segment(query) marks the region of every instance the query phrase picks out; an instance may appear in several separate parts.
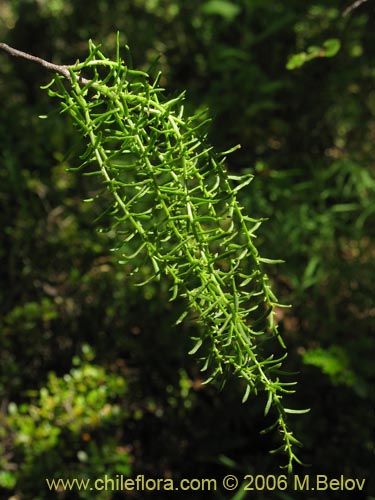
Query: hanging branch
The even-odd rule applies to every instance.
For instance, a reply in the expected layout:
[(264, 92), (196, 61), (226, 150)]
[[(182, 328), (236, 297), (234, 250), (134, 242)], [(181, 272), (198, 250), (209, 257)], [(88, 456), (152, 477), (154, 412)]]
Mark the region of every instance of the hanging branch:
[[(171, 282), (170, 301), (183, 297), (188, 305), (176, 324), (189, 316), (200, 325), (200, 335), (195, 339), (191, 354), (203, 352), (200, 358), (203, 372), (208, 372), (206, 383), (218, 377), (225, 381), (230, 372), (240, 378), (244, 385), (243, 401), (260, 390), (266, 392), (265, 416), (273, 408), (277, 418), (269, 429), (278, 429), (283, 443), (277, 450), (287, 454), (289, 472), (294, 462), (300, 462), (293, 449), (300, 444), (288, 427), (286, 417), (288, 413), (303, 413), (307, 411), (284, 408), (283, 396), (294, 392), (295, 382), (280, 381), (282, 363), (287, 354), (278, 358), (270, 353), (265, 341), (276, 340), (285, 347), (274, 320), (274, 308), (280, 305), (273, 293), (262, 265), (277, 262), (260, 257), (254, 243), (254, 233), (262, 221), (246, 216), (237, 198), (238, 192), (252, 181), (252, 175), (231, 175), (226, 171), (224, 154), (216, 154), (206, 142), (202, 123), (198, 116), (184, 117), (183, 105), (184, 94), (168, 101), (158, 83), (159, 75), (153, 82), (147, 73), (129, 68), (121, 59), (118, 36), (115, 60), (110, 60), (90, 41), (87, 60), (71, 66), (59, 66), (1, 44), (0, 48), (17, 57), (23, 57), (57, 73), (51, 83), (45, 87), (51, 96), (59, 99), (63, 112), (69, 113), (87, 147), (80, 167), (86, 174), (100, 176), (112, 200), (110, 212), (112, 227), (118, 236), (118, 249), (122, 254), (122, 261), (133, 267), (134, 273), (148, 260), (153, 270), (145, 283), (165, 276)], [(82, 78), (81, 71), (92, 74), (91, 79)], [(70, 87), (64, 85), (64, 79), (69, 79)]]
[[(48, 70), (61, 75), (65, 78), (71, 82), (70, 70), (74, 68), (74, 65), (60, 65), (52, 63), (41, 58), (27, 53), (14, 48), (4, 43), (0, 42), (0, 50), (2, 50), (14, 57), (19, 57), (36, 63), (42, 66)], [(91, 81), (81, 77), (79, 82), (83, 85), (87, 84)]]
[(71, 79), (69, 69), (71, 67), (64, 65), (60, 65), (54, 64), (43, 59), (24, 52), (16, 49), (4, 43), (0, 43), (0, 50), (3, 50), (8, 53), (14, 57), (20, 57), (33, 62), (39, 64), (49, 70), (62, 75), (70, 81)]

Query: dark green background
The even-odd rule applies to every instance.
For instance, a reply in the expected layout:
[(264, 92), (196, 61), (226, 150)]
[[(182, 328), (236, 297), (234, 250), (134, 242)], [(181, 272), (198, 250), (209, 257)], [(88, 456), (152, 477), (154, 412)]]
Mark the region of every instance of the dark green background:
[[(268, 268), (280, 301), (294, 306), (279, 311), (280, 327), (288, 346), (287, 369), (299, 372), (297, 392), (290, 400), (291, 407), (311, 407), (311, 413), (289, 419), (297, 437), (305, 444), (299, 455), (309, 468), (298, 468), (295, 473), (367, 479), (367, 492), (356, 492), (355, 499), (375, 497), (374, 480), (369, 476), (374, 464), (374, 255), (375, 29), (373, 0), (369, 0), (343, 18), (343, 1), (180, 0), (88, 1), (59, 0), (3, 1), (0, 5), (0, 40), (56, 63), (68, 64), (86, 56), (88, 38), (102, 44), (104, 53), (114, 55), (117, 29), (123, 42), (130, 45), (135, 67), (163, 71), (162, 84), (171, 95), (187, 89), (186, 112), (206, 107), (213, 120), (209, 138), (219, 151), (240, 143), (243, 147), (227, 159), (230, 171), (253, 171), (256, 177), (240, 199), (251, 216), (269, 218), (259, 229), (256, 243), (263, 257), (285, 259), (285, 264)], [(0, 222), (1, 226), (0, 351), (0, 498), (33, 499), (64, 498), (124, 498), (123, 494), (83, 492), (48, 493), (44, 477), (96, 477), (119, 474), (182, 478), (205, 477), (221, 478), (227, 474), (282, 474), (283, 457), (267, 453), (277, 442), (276, 436), (258, 434), (270, 421), (263, 419), (264, 396), (241, 403), (243, 387), (233, 379), (223, 388), (200, 385), (201, 377), (195, 358), (187, 355), (195, 325), (172, 326), (185, 304), (168, 303), (168, 284), (161, 282), (139, 289), (110, 252), (115, 235), (97, 233), (95, 221), (103, 207), (81, 204), (99, 188), (93, 180), (65, 172), (66, 167), (77, 166), (82, 148), (66, 116), (53, 114), (55, 103), (39, 88), (51, 77), (40, 66), (0, 53)], [(334, 58), (318, 58), (291, 72), (285, 69), (289, 56), (322, 45), (329, 38), (339, 38), (343, 47)], [(186, 494), (184, 498), (321, 498), (313, 492), (262, 492), (235, 496), (222, 492)], [(353, 498), (349, 492), (324, 492), (324, 498)], [(145, 498), (143, 491), (128, 498)], [(52, 112), (47, 121), (37, 118)]]

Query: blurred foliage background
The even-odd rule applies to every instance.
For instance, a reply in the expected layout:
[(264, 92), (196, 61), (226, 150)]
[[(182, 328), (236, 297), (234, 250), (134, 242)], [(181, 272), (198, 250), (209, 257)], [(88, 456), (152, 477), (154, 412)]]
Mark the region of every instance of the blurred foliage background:
[[(254, 172), (255, 178), (240, 200), (251, 216), (267, 218), (258, 231), (258, 247), (264, 257), (284, 259), (286, 263), (268, 269), (280, 300), (294, 307), (278, 311), (280, 326), (289, 348), (288, 369), (299, 372), (299, 385), (291, 406), (312, 408), (310, 413), (290, 420), (304, 446), (299, 455), (311, 467), (295, 471), (302, 474), (367, 478), (366, 490), (355, 497), (370, 500), (375, 494), (374, 478), (369, 476), (374, 460), (373, 426), (374, 422), (374, 215), (375, 63), (374, 1), (370, 0), (343, 17), (344, 3), (338, 0), (272, 0), (152, 0), (75, 2), (71, 0), (3, 0), (0, 4), (0, 41), (59, 64), (69, 64), (86, 56), (88, 38), (102, 44), (106, 54), (114, 53), (116, 30), (130, 46), (135, 68), (163, 71), (162, 84), (172, 95), (187, 89), (186, 111), (206, 108), (212, 120), (210, 140), (220, 151), (239, 143), (243, 146), (228, 158), (229, 170)], [(58, 115), (40, 85), (47, 83), (50, 75), (36, 65), (0, 53), (0, 219), (1, 229), (0, 252), (0, 486), (1, 498), (44, 500), (50, 497), (44, 477), (94, 477), (122, 474), (132, 477), (139, 473), (152, 477), (222, 477), (226, 474), (282, 474), (280, 456), (268, 454), (275, 436), (258, 434), (268, 424), (262, 415), (262, 397), (241, 405), (243, 388), (230, 380), (224, 388), (202, 385), (196, 361), (187, 355), (195, 325), (172, 326), (184, 306), (168, 303), (167, 284), (155, 283), (140, 289), (111, 252), (115, 234), (97, 234), (95, 220), (104, 207), (81, 203), (99, 188), (91, 180), (64, 171), (79, 163), (80, 146), (66, 117)], [(339, 38), (342, 47), (334, 58), (317, 58), (291, 71), (285, 68), (290, 57), (323, 45), (328, 38)], [(74, 491), (54, 493), (53, 498), (122, 498), (123, 493)], [(299, 498), (297, 492), (252, 493), (252, 498)], [(345, 492), (326, 492), (326, 498), (346, 498)], [(234, 498), (234, 494), (217, 491), (211, 498)], [(40, 120), (37, 115), (50, 113), (48, 120)], [(312, 491), (300, 498), (318, 498)], [(132, 498), (144, 498), (146, 493), (133, 494)]]

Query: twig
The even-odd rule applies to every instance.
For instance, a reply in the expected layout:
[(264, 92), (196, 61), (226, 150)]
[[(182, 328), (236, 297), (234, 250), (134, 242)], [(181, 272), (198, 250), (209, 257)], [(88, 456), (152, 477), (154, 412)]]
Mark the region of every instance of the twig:
[[(4, 43), (0, 43), (0, 50), (3, 50), (11, 55), (11, 56), (23, 58), (39, 64), (45, 68), (56, 73), (60, 74), (66, 78), (71, 82), (70, 68), (74, 68), (74, 65), (58, 65), (47, 61), (43, 59), (24, 52), (16, 49)], [(85, 85), (91, 81), (84, 78), (80, 78), (80, 83)]]
[(368, 0), (356, 0), (356, 1), (347, 7), (342, 14), (343, 17), (345, 17), (353, 10), (357, 8), (362, 4)]

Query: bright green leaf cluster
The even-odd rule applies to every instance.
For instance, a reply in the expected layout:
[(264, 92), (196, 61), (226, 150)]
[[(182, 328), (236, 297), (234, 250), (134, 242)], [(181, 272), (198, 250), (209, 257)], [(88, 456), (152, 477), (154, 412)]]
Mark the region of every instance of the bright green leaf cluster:
[[(60, 378), (51, 372), (46, 383), (29, 403), (18, 404), (11, 402), (8, 407), (8, 415), (3, 423), (5, 430), (13, 439), (10, 454), (4, 453), (4, 461), (0, 461), (0, 465), (5, 468), (0, 473), (0, 488), (12, 489), (18, 482), (22, 484), (29, 479), (30, 475), (35, 473), (35, 463), (39, 464), (44, 474), (49, 475), (46, 471), (52, 470), (51, 477), (61, 477), (69, 472), (77, 477), (82, 477), (81, 463), (85, 463), (86, 472), (92, 477), (102, 473), (103, 461), (106, 465), (106, 472), (113, 475), (120, 474), (129, 475), (131, 468), (129, 454), (117, 444), (115, 439), (102, 442), (100, 435), (104, 428), (110, 429), (122, 423), (124, 411), (117, 402), (127, 394), (127, 384), (122, 376), (107, 371), (102, 367), (91, 362), (94, 355), (89, 346), (83, 345), (83, 355), (74, 357), (72, 369)], [(13, 455), (22, 457), (21, 466), (14, 469), (8, 461)], [(92, 493), (81, 491), (78, 498), (92, 498)], [(99, 494), (98, 498), (107, 498), (107, 496)]]
[(304, 65), (305, 63), (317, 58), (328, 57), (334, 57), (338, 52), (340, 50), (341, 44), (340, 40), (335, 38), (336, 39), (329, 39), (324, 42), (322, 47), (314, 46), (308, 47), (307, 51), (292, 55), (289, 59), (287, 65), (286, 64), (287, 69), (292, 70), (300, 67)]
[(231, 21), (237, 17), (241, 10), (240, 6), (233, 2), (225, 0), (209, 0), (202, 5), (201, 9), (203, 13), (210, 15), (217, 15), (228, 21)]
[(77, 434), (91, 431), (107, 422), (113, 424), (120, 414), (120, 407), (112, 402), (119, 396), (123, 396), (127, 388), (124, 379), (116, 375), (107, 374), (103, 368), (77, 358), (76, 366), (62, 378), (50, 373), (47, 385), (41, 389), (38, 400), (30, 405), (24, 404), (19, 406), (14, 403), (10, 403), (8, 425), (12, 428), (17, 430), (17, 446), (21, 445), (27, 447), (32, 445), (36, 454), (45, 452), (56, 445), (62, 434), (67, 431)]
[(273, 407), (278, 411), (276, 424), (281, 431), (283, 442), (281, 449), (287, 452), (289, 469), (295, 459), (293, 446), (298, 443), (286, 426), (285, 414), (293, 411), (284, 409), (282, 403), (283, 394), (295, 392), (289, 387), (295, 383), (281, 382), (278, 377), (284, 356), (278, 359), (263, 352), (264, 340), (275, 338), (284, 346), (273, 320), (274, 308), (278, 304), (261, 264), (273, 262), (259, 256), (254, 243), (254, 233), (261, 221), (246, 216), (237, 199), (238, 191), (249, 184), (253, 177), (227, 174), (224, 156), (216, 154), (206, 142), (204, 132), (205, 124), (196, 116), (185, 118), (183, 108), (184, 94), (167, 101), (156, 77), (153, 82), (146, 73), (129, 68), (120, 57), (119, 45), (115, 61), (106, 58), (92, 42), (87, 60), (70, 68), (71, 81), (67, 82), (57, 75), (48, 87), (50, 95), (60, 99), (64, 111), (70, 114), (87, 145), (79, 171), (102, 178), (106, 188), (103, 192), (104, 199), (112, 198), (107, 212), (118, 235), (118, 251), (122, 253), (122, 260), (136, 272), (145, 262), (152, 262), (153, 273), (149, 280), (167, 276), (171, 283), (170, 300), (184, 296), (188, 307), (177, 323), (190, 314), (202, 327), (191, 353), (202, 352), (202, 370), (209, 373), (207, 381), (231, 372), (243, 379), (246, 387), (244, 401), (259, 390), (266, 390), (268, 397), (265, 414)]

